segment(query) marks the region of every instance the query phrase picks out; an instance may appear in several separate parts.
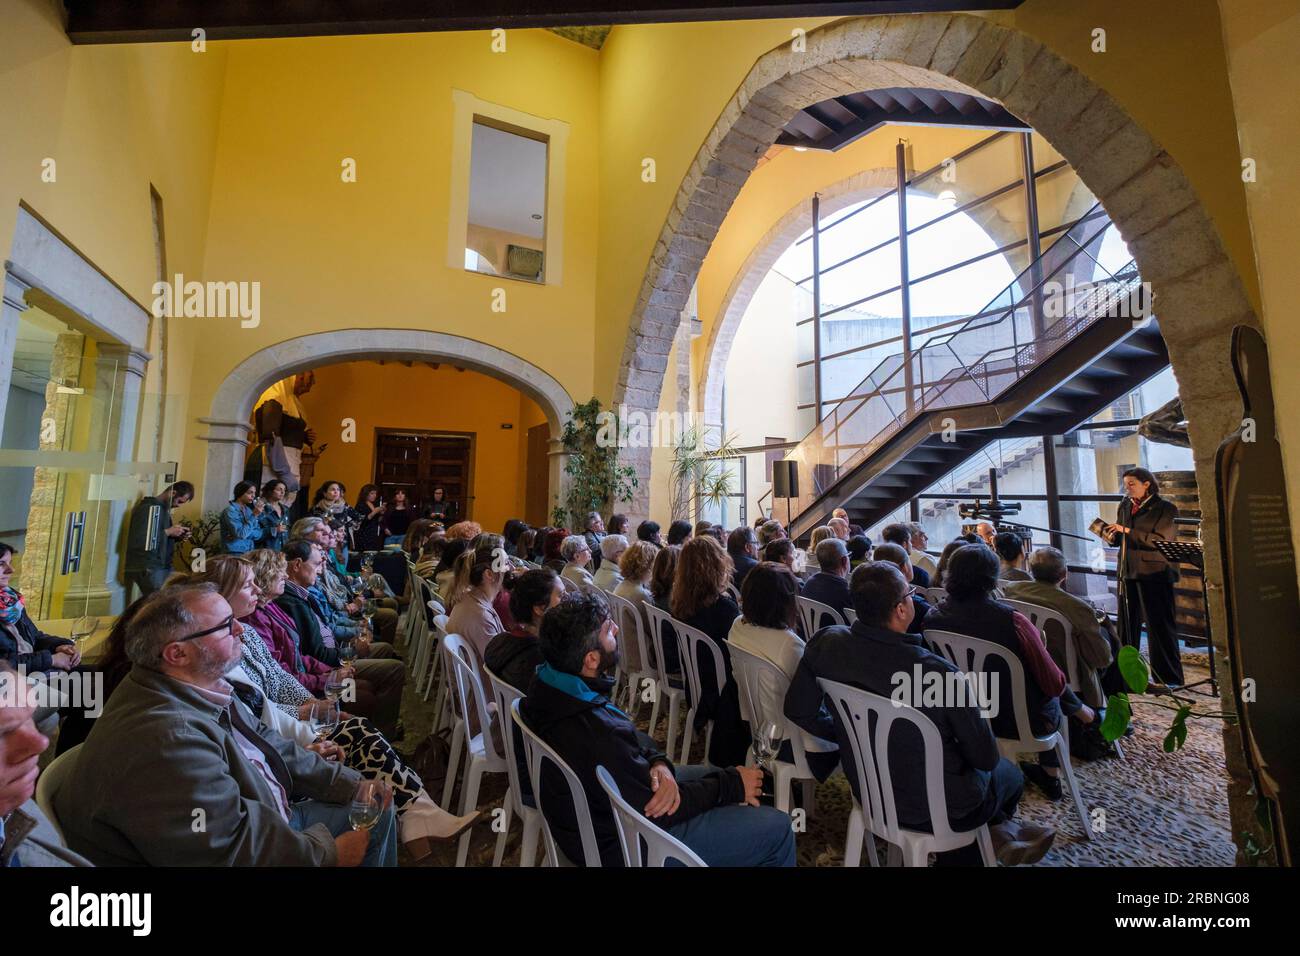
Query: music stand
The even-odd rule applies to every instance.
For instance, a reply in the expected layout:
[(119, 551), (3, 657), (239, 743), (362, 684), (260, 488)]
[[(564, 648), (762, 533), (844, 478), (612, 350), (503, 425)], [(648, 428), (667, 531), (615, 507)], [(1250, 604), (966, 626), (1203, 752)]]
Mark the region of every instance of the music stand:
[(1184, 689), (1191, 689), (1209, 681), (1214, 696), (1219, 696), (1215, 671), (1214, 646), (1210, 629), (1208, 603), (1204, 573), (1204, 551), (1201, 543), (1186, 541), (1162, 541), (1154, 541), (1155, 548), (1171, 563), (1192, 565), (1201, 571), (1202, 595), (1206, 610), (1207, 649), (1209, 666), (1209, 678), (1189, 685), (1184, 685)]

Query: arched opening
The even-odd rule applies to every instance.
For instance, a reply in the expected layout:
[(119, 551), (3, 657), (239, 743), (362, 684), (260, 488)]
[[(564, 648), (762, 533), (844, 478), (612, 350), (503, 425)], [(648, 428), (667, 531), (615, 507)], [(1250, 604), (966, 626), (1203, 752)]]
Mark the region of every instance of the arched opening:
[[(621, 370), (613, 400), (631, 411), (654, 412), (661, 386), (655, 359), (669, 350), (703, 259), (720, 228), (718, 211), (729, 210), (751, 172), (797, 111), (832, 96), (901, 86), (946, 90), (980, 96), (1001, 104), (1044, 137), (1075, 170), (1115, 223), (1151, 293), (1188, 422), (1200, 496), (1209, 618), (1219, 656), (1218, 675), (1227, 703), (1235, 698), (1226, 652), (1225, 566), (1219, 543), (1220, 517), (1215, 494), (1215, 456), (1221, 442), (1239, 426), (1241, 405), (1231, 364), (1231, 336), (1236, 325), (1260, 327), (1236, 269), (1227, 256), (1215, 226), (1174, 159), (1102, 88), (1039, 40), (1013, 28), (968, 15), (929, 14), (844, 20), (809, 33), (805, 50), (783, 44), (760, 57), (718, 119), (681, 184), (647, 268), (628, 332), (628, 361)], [(1226, 728), (1235, 831), (1249, 829), (1248, 775), (1239, 772), (1243, 744), (1237, 727)], [(647, 489), (650, 481), (651, 449), (632, 449), (625, 456)]]
[[(351, 363), (387, 362), (462, 368), (513, 387), (540, 411), (547, 437), (547, 508), (561, 492), (563, 464), (557, 436), (574, 402), (561, 385), (545, 371), (506, 351), (467, 338), (428, 331), (395, 329), (354, 329), (307, 335), (279, 343), (249, 356), (226, 376), (214, 396), (209, 416), (199, 420), (208, 427), (204, 480), (200, 492), (205, 510), (223, 507), (232, 488), (242, 477), (249, 444), (249, 418), (259, 397), (274, 383), (303, 371)], [(329, 433), (322, 428), (318, 440), (337, 442), (340, 423), (332, 420)], [(369, 422), (371, 430), (379, 423)]]

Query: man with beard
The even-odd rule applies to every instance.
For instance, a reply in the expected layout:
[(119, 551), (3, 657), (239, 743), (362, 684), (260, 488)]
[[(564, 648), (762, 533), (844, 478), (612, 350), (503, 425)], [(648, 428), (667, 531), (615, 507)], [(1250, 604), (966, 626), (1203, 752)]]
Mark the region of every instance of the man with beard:
[(79, 753), (69, 778), (56, 795), (55, 810), (70, 847), (99, 865), (220, 866), (263, 865), (396, 865), (396, 847), (391, 800), (371, 831), (350, 829), (348, 805), (361, 779), (359, 772), (322, 758), (273, 732), (241, 703), (224, 677), (241, 661), (240, 623), (213, 584), (169, 588), (149, 598), (131, 623), (124, 648), (133, 668), (113, 693)]
[[(582, 781), (603, 866), (623, 866), (612, 810), (596, 777), (596, 767), (605, 766), (627, 801), (698, 854), (709, 866), (794, 866), (795, 844), (788, 816), (770, 807), (759, 807), (763, 771), (746, 767), (718, 769), (701, 765), (675, 768), (649, 737), (610, 702), (618, 660), (617, 629), (601, 596), (582, 591), (545, 612), (540, 629), (542, 661), (519, 708), (524, 724), (557, 752)], [(583, 853), (576, 819), (566, 783), (551, 763), (542, 769), (541, 786), (547, 823), (560, 849), (571, 862), (582, 862)]]

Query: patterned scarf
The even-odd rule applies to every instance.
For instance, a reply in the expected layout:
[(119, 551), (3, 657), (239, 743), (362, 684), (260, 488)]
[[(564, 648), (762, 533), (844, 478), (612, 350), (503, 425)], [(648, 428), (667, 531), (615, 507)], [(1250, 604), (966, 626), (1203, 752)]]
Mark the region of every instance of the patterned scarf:
[(21, 619), (25, 611), (24, 602), (20, 593), (11, 587), (7, 586), (0, 590), (0, 624), (11, 626), (16, 626)]

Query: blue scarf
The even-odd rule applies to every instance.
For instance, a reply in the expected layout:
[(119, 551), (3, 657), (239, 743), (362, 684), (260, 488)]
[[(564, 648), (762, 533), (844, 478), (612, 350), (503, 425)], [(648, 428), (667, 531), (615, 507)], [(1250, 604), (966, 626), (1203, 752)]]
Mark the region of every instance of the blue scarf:
[(558, 671), (544, 662), (537, 667), (536, 674), (537, 678), (547, 685), (568, 695), (587, 702), (602, 702), (604, 707), (627, 721), (631, 719), (611, 703), (608, 698), (592, 690), (582, 677)]

